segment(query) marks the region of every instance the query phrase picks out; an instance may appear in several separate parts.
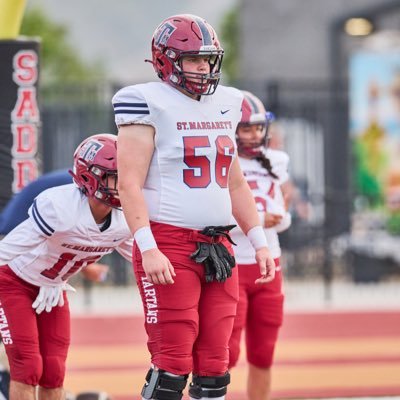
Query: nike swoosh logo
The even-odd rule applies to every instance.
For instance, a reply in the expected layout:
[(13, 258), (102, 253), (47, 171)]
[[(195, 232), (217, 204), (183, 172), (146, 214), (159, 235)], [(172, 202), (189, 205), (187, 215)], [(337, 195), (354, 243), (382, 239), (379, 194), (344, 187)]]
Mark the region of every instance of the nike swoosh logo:
[(225, 110), (222, 110), (220, 111), (222, 115), (227, 113), (227, 112), (231, 110), (229, 109)]

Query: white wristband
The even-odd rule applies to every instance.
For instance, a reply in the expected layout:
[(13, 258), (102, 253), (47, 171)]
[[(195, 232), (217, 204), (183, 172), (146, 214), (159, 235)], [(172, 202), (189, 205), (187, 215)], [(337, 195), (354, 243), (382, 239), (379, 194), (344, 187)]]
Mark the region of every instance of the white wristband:
[(141, 252), (142, 253), (148, 250), (155, 248), (157, 248), (157, 245), (155, 239), (149, 226), (145, 226), (141, 228), (140, 228), (136, 231), (134, 235), (134, 239), (138, 246)]
[(253, 247), (256, 251), (263, 247), (268, 247), (268, 245), (264, 230), (261, 226), (255, 226), (248, 231), (246, 236), (247, 236)]

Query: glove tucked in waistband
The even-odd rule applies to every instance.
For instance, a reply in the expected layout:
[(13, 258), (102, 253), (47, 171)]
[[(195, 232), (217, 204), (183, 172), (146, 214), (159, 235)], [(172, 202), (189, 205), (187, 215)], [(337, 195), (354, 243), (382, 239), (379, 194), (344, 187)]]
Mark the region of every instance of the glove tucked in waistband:
[(207, 242), (197, 241), (197, 250), (189, 256), (197, 263), (203, 263), (205, 270), (205, 278), (206, 282), (212, 282), (214, 279), (219, 282), (223, 282), (232, 275), (232, 270), (235, 266), (235, 258), (229, 252), (221, 240), (224, 237), (231, 243), (235, 245), (228, 232), (236, 226), (234, 225), (229, 225), (227, 226), (207, 226), (200, 232), (201, 234), (212, 238), (212, 240)]

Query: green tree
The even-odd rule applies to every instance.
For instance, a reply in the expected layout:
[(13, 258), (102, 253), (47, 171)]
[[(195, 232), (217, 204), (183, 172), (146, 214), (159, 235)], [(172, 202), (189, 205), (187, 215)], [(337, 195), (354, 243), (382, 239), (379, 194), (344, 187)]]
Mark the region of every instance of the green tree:
[(237, 5), (227, 13), (223, 18), (221, 25), (221, 37), (222, 47), (224, 48), (225, 52), (223, 64), (223, 72), (225, 77), (229, 84), (235, 83), (238, 78), (239, 72), (238, 64), (239, 52), (239, 8)]
[(96, 67), (89, 65), (82, 61), (77, 52), (68, 40), (68, 28), (52, 21), (49, 18), (40, 8), (31, 8), (26, 11), (22, 24), (21, 31), (21, 35), (33, 37), (40, 37), (41, 41), (41, 79), (44, 84), (59, 84), (71, 82), (92, 82), (101, 78), (104, 76), (103, 68)]

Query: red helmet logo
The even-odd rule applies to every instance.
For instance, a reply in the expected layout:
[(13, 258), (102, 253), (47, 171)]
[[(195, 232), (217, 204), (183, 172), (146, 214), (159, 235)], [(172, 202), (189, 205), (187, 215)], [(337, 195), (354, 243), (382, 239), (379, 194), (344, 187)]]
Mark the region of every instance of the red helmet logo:
[(154, 46), (160, 49), (161, 49), (163, 45), (164, 47), (167, 46), (167, 43), (171, 35), (176, 29), (177, 28), (167, 21), (167, 22), (163, 23), (161, 27), (158, 27), (154, 35)]
[(69, 171), (73, 178), (74, 182), (86, 196), (93, 197), (109, 206), (116, 208), (121, 208), (117, 187), (117, 180), (118, 176), (117, 167), (117, 136), (109, 134), (98, 134), (89, 137), (79, 144), (74, 153), (74, 162), (73, 171)]

